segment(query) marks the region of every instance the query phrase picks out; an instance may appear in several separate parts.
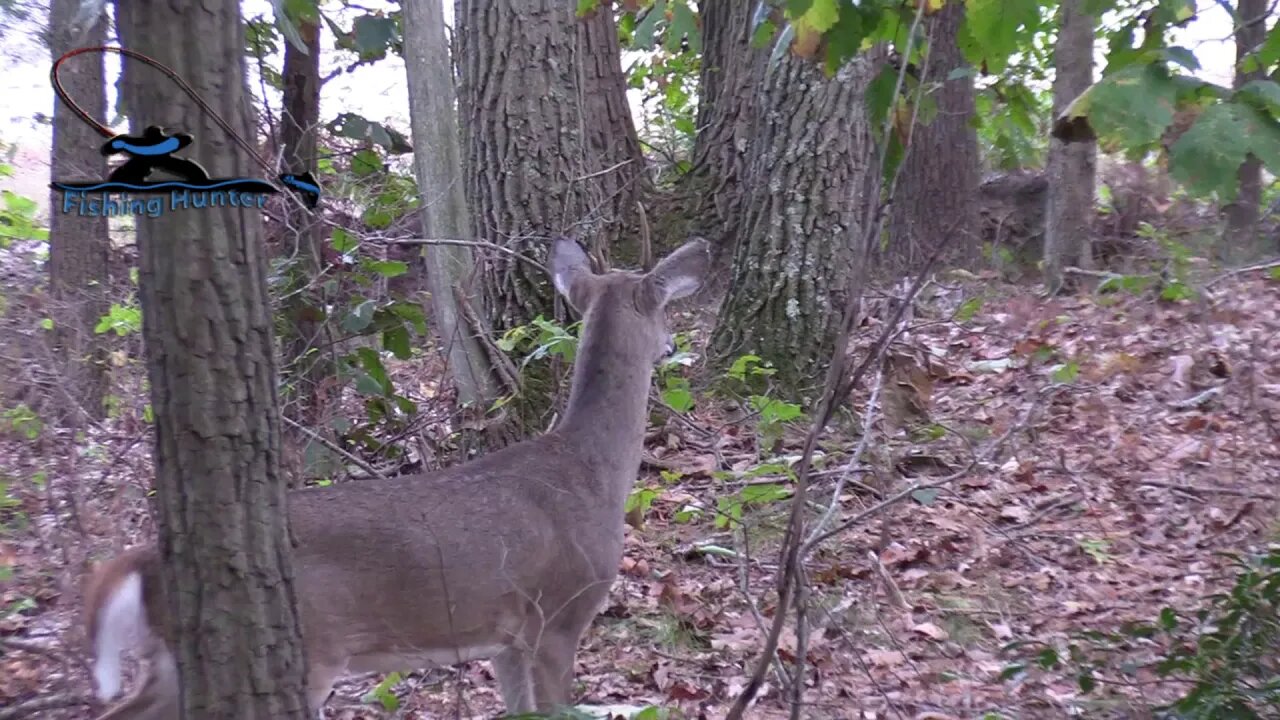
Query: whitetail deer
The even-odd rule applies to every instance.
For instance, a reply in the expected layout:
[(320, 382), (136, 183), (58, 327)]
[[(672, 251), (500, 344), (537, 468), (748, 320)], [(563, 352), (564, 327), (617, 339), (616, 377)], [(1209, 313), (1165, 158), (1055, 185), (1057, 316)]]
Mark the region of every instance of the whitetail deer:
[[(575, 657), (580, 639), (605, 602), (622, 560), (624, 507), (639, 469), (653, 367), (672, 347), (664, 310), (669, 302), (697, 290), (709, 264), (706, 241), (694, 240), (674, 252), (647, 274), (620, 272), (593, 275), (586, 254), (575, 242), (559, 238), (551, 248), (549, 263), (555, 286), (584, 318), (567, 410), (553, 431), (453, 468), (428, 474), (299, 490), (289, 493), (289, 522), (296, 541), (293, 564), (308, 667), (309, 706), (320, 709), (341, 674), (400, 671), (491, 657), (508, 713), (547, 712), (570, 704)], [(110, 700), (121, 690), (120, 652), (139, 646), (150, 670), (133, 694), (98, 720), (176, 720), (179, 700), (178, 676), (166, 628), (158, 550), (147, 547), (128, 551), (101, 566), (86, 583), (86, 625), (95, 656), (94, 673), (101, 699)]]

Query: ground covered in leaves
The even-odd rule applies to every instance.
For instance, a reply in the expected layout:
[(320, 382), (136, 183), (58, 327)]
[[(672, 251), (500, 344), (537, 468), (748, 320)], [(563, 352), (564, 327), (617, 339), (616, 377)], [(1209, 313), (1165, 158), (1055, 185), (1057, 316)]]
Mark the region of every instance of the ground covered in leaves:
[[(1223, 585), (1224, 560), (1215, 553), (1260, 548), (1275, 538), (1280, 460), (1280, 282), (1254, 272), (1225, 278), (1195, 300), (1170, 303), (1123, 293), (1042, 300), (1032, 290), (970, 275), (930, 283), (883, 366), (870, 372), (824, 440), (813, 484), (811, 526), (823, 518), (826, 531), (848, 526), (814, 548), (809, 564), (806, 718), (980, 718), (1143, 717), (1146, 705), (1176, 692), (1141, 669), (1127, 679), (1100, 677), (1101, 686), (1086, 695), (1073, 675), (1046, 671), (1001, 675), (1017, 658), (1002, 648), (1019, 639), (1058, 643), (1080, 629), (1112, 629), (1128, 619), (1152, 620), (1165, 605), (1186, 607)], [(651, 503), (631, 515), (623, 568), (609, 607), (585, 639), (576, 672), (582, 703), (679, 708), (686, 717), (721, 718), (759, 660), (763, 630), (774, 614), (777, 548), (786, 520), (788, 483), (777, 475), (751, 471), (765, 461), (793, 461), (805, 429), (801, 422), (775, 438), (762, 438), (751, 415), (720, 399), (701, 394), (687, 414), (656, 411), (642, 479)], [(82, 635), (72, 623), (80, 605), (79, 579), (87, 563), (149, 536), (150, 431), (138, 410), (78, 435), (43, 425), (34, 436), (7, 416), (0, 453), (5, 468), (0, 508), (0, 718), (89, 718), (93, 710)], [(372, 694), (381, 677), (347, 678), (327, 707), (327, 718), (493, 717), (501, 708), (488, 664), (478, 662), (445, 671), (412, 673)], [(773, 672), (750, 718), (786, 717), (789, 691)], [(875, 311), (859, 330), (854, 355), (859, 358), (886, 321)], [(789, 671), (801, 649), (790, 627), (780, 642), (780, 666)], [(715, 522), (734, 502), (745, 499), (741, 528)], [(1137, 644), (1130, 658), (1141, 665), (1156, 649)]]

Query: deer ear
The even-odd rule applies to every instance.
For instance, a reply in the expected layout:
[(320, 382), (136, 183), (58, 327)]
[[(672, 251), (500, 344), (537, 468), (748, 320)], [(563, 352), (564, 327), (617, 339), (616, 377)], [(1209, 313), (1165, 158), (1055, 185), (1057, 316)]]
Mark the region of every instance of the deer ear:
[(701, 286), (710, 264), (709, 243), (701, 238), (695, 238), (666, 257), (646, 276), (645, 281), (652, 289), (659, 306), (663, 307), (671, 301), (691, 295)]
[(588, 256), (576, 242), (568, 238), (558, 237), (553, 242), (549, 252), (548, 263), (554, 286), (579, 312), (584, 311), (588, 302), (588, 288), (593, 274)]

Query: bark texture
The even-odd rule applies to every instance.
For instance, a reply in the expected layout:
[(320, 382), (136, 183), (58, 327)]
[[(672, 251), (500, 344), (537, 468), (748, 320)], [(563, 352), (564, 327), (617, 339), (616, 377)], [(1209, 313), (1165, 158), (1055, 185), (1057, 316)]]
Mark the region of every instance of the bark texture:
[[(100, 419), (105, 415), (104, 401), (109, 385), (104, 344), (94, 330), (100, 317), (107, 312), (109, 289), (108, 264), (110, 244), (107, 219), (62, 212), (62, 193), (54, 191), (51, 197), (49, 274), (51, 296), (54, 303), (56, 356), (62, 360), (61, 370), (68, 403), (64, 417), (69, 423), (87, 418)], [(98, 150), (104, 139), (71, 111), (60, 99), (54, 99), (51, 177), (60, 180), (93, 180), (107, 177), (107, 160)], [(64, 62), (59, 72), (63, 85), (74, 101), (97, 120), (105, 120), (107, 108), (103, 54), (85, 54)], [(105, 12), (82, 34), (71, 27), (81, 5), (77, 0), (51, 0), (49, 44), (53, 60), (76, 47), (105, 44), (108, 22)]]
[[(606, 246), (635, 202), (616, 189), (635, 185), (624, 174), (643, 170), (633, 128), (623, 133), (617, 126), (631, 125), (626, 108), (616, 39), (606, 40), (614, 22), (606, 11), (578, 21), (573, 3), (552, 0), (457, 0), (455, 13), (461, 82), (458, 105), (463, 127), (467, 198), (471, 206), (474, 236), (541, 258), (547, 241), (558, 233), (589, 240), (597, 249)], [(550, 315), (553, 295), (544, 272), (506, 254), (488, 253), (485, 258), (485, 298), (489, 316), (498, 330), (526, 322), (537, 314)], [(618, 167), (621, 157), (632, 160)]]
[[(415, 172), (422, 200), (421, 221), (424, 238), (457, 238), (469, 235), (469, 211), (464, 190), (459, 132), (455, 112), (455, 94), (450, 60), (445, 35), (442, 5), (435, 0), (404, 0), (405, 58), (414, 151)], [(463, 301), (478, 306), (477, 277), (471, 247), (436, 245), (424, 249), (436, 334), (448, 362), (450, 375), (458, 392), (459, 402), (484, 410), (500, 393), (484, 346), (466, 321), (467, 313)]]
[[(329, 341), (324, 309), (327, 304), (317, 279), (324, 265), (323, 254), (325, 235), (321, 216), (289, 198), (286, 204), (287, 230), (286, 252), (296, 261), (293, 274), (301, 291), (292, 296), (286, 311), (293, 327), (286, 359), (292, 366), (290, 384), (300, 405), (293, 414), (299, 422), (309, 427), (322, 426), (330, 398), (323, 380), (333, 374), (325, 352), (313, 352), (313, 348), (328, 347)], [(316, 170), (320, 93), (321, 87), (319, 63), (321, 49), (319, 17), (298, 17), (297, 28), (306, 48), (306, 54), (291, 43), (285, 42), (283, 73), (283, 114), (280, 131), (284, 165), (287, 172), (300, 173)]]
[[(1062, 290), (1070, 279), (1064, 275), (1063, 268), (1069, 266), (1089, 267), (1091, 263), (1090, 232), (1093, 217), (1096, 167), (1096, 141), (1068, 143), (1051, 137), (1047, 163), (1048, 191), (1044, 240), (1045, 285), (1052, 294)], [(1084, 12), (1086, 0), (1062, 0), (1058, 12), (1059, 32), (1054, 52), (1053, 117), (1059, 117), (1071, 102), (1093, 83), (1093, 49), (1095, 19)]]
[(864, 194), (871, 143), (862, 99), (869, 75), (865, 58), (849, 62), (832, 80), (824, 77), (820, 64), (787, 54), (766, 72), (757, 93), (749, 186), (746, 191), (745, 216), (733, 266), (733, 275), (712, 345), (723, 359), (751, 352), (771, 362), (778, 370), (777, 378), (790, 390), (800, 392), (820, 380), (831, 355), (841, 317), (863, 237)]
[[(1232, 260), (1240, 260), (1268, 250), (1258, 243), (1258, 227), (1262, 190), (1262, 163), (1256, 156), (1249, 154), (1239, 169), (1237, 198), (1223, 209), (1227, 222), (1225, 256)], [(1245, 73), (1240, 62), (1258, 49), (1266, 39), (1268, 10), (1271, 0), (1239, 0), (1235, 14), (1236, 68), (1233, 85), (1238, 89), (1253, 80), (1264, 78), (1264, 68)]]
[(934, 89), (931, 98), (936, 102), (937, 114), (928, 124), (918, 123), (911, 131), (908, 150), (901, 167), (890, 218), (889, 264), (897, 269), (910, 271), (923, 264), (943, 238), (942, 234), (961, 216), (965, 217), (954, 232), (962, 235), (949, 246), (957, 255), (971, 257), (976, 249), (974, 198), (979, 182), (979, 161), (976, 130), (969, 123), (975, 111), (972, 75), (948, 80), (953, 71), (966, 65), (956, 38), (964, 19), (964, 4), (952, 2), (927, 20), (930, 41), (928, 58), (923, 71), (923, 82)]
[[(182, 689), (182, 717), (195, 720), (311, 720), (304, 693), (305, 663), (295, 602), (286, 512), (285, 481), (279, 470), (280, 438), (276, 373), (261, 210), (212, 206), (204, 209), (168, 210), (158, 218), (139, 218), (140, 288), (152, 405), (156, 416), (156, 482), (162, 575), (177, 640), (175, 650)], [(117, 4), (122, 44), (152, 57), (177, 71), (242, 137), (251, 138), (250, 99), (245, 82), (245, 37), (237, 0), (133, 0)], [(192, 133), (196, 140), (182, 152), (203, 165), (212, 177), (261, 177), (263, 173), (208, 115), (154, 68), (127, 60), (122, 83), (134, 133), (152, 124)]]
[[(702, 11), (704, 45), (700, 78), (698, 111), (696, 120), (698, 131), (695, 137), (692, 180), (704, 186), (699, 189), (709, 203), (709, 228), (703, 233), (713, 242), (713, 267), (724, 270), (732, 257), (743, 218), (744, 189), (747, 181), (755, 106), (753, 93), (758, 84), (765, 54), (754, 52), (750, 45), (750, 20), (754, 6), (746, 2), (710, 2)], [(712, 285), (717, 274), (713, 272)]]

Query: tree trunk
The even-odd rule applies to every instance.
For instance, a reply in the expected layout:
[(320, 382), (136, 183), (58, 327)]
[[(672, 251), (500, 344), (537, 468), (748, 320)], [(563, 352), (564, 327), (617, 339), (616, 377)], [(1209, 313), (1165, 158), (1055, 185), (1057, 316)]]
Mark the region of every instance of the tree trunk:
[[(1049, 188), (1045, 218), (1044, 251), (1045, 282), (1050, 293), (1058, 293), (1070, 281), (1064, 274), (1063, 268), (1070, 266), (1088, 267), (1091, 263), (1090, 233), (1094, 210), (1096, 159), (1096, 141), (1067, 143), (1051, 137), (1046, 170)], [(1054, 52), (1053, 117), (1058, 117), (1076, 97), (1093, 83), (1093, 51), (1095, 19), (1084, 12), (1085, 0), (1061, 0), (1059, 11), (1059, 33)]]
[[(641, 170), (643, 164), (632, 141), (634, 130), (619, 132), (616, 127), (631, 124), (621, 93), (623, 89), (616, 40), (605, 41), (603, 25), (613, 26), (607, 11), (579, 22), (574, 3), (558, 0), (457, 0), (456, 16), (461, 84), (458, 103), (463, 121), (467, 198), (471, 206), (475, 236), (541, 258), (548, 240), (559, 233), (591, 240), (598, 249), (605, 245), (635, 201), (616, 189), (635, 185), (619, 178)], [(551, 316), (553, 294), (544, 272), (508, 254), (487, 253), (484, 294), (489, 316), (499, 331), (526, 322), (537, 315)], [(601, 23), (602, 28), (582, 28), (578, 23)], [(632, 159), (616, 168), (619, 158)]]
[(703, 54), (699, 82), (699, 97), (691, 181), (698, 184), (697, 191), (711, 203), (710, 224), (702, 233), (712, 241), (713, 267), (709, 285), (716, 285), (715, 278), (726, 276), (744, 218), (743, 203), (749, 165), (754, 107), (753, 93), (759, 82), (765, 54), (754, 52), (750, 45), (750, 21), (754, 7), (748, 2), (710, 2), (702, 11), (703, 33)]
[(862, 240), (865, 191), (871, 146), (862, 98), (869, 76), (866, 58), (849, 61), (832, 80), (825, 78), (819, 63), (786, 54), (763, 77), (749, 151), (752, 157), (741, 240), (736, 249), (732, 278), (713, 340), (713, 350), (723, 359), (749, 352), (773, 363), (782, 386), (793, 395), (820, 381), (831, 354)]
[(957, 35), (964, 19), (964, 4), (951, 1), (939, 12), (928, 19), (930, 46), (922, 80), (926, 86), (933, 87), (932, 97), (936, 101), (937, 115), (927, 124), (919, 123), (910, 130), (909, 147), (901, 167), (891, 212), (888, 255), (892, 264), (909, 271), (922, 265), (958, 217), (966, 217), (954, 231), (965, 240), (951, 246), (966, 256), (971, 256), (977, 244), (973, 234), (973, 201), (979, 182), (979, 161), (976, 130), (969, 124), (975, 110), (972, 75), (949, 80), (950, 73), (967, 65), (957, 44)]
[[(286, 197), (287, 233), (284, 252), (295, 257), (293, 286), (302, 290), (291, 297), (285, 312), (293, 329), (285, 362), (291, 363), (290, 384), (300, 405), (293, 414), (303, 426), (318, 428), (324, 424), (325, 410), (331, 401), (324, 380), (334, 374), (325, 350), (330, 344), (322, 285), (316, 282), (323, 267), (322, 255), (325, 235), (321, 216), (309, 210), (293, 197)], [(296, 17), (297, 30), (306, 47), (305, 54), (292, 43), (285, 42), (283, 73), (283, 114), (280, 134), (283, 148), (283, 161), (287, 172), (299, 174), (316, 170), (320, 93), (321, 87), (319, 61), (321, 51), (319, 19), (314, 7), (309, 7), (310, 16)]]
[(576, 23), (578, 44), (575, 54), (581, 61), (581, 98), (587, 146), (583, 161), (588, 174), (596, 174), (588, 186), (593, 208), (605, 208), (599, 246), (607, 260), (612, 251), (619, 250), (630, 259), (639, 258), (637, 243), (627, 241), (636, 236), (632, 230), (637, 216), (636, 205), (651, 188), (641, 147), (626, 92), (626, 80), (622, 70), (620, 45), (613, 11), (608, 3), (601, 3), (600, 7)]
[[(136, 222), (140, 257), (140, 292), (152, 404), (156, 417), (156, 481), (162, 578), (170, 604), (184, 718), (204, 720), (314, 720), (305, 707), (305, 663), (295, 602), (287, 521), (285, 483), (279, 469), (280, 439), (277, 384), (262, 218), (258, 210), (229, 207), (172, 210)], [(122, 43), (176, 70), (242, 138), (252, 139), (244, 53), (245, 33), (236, 0), (131, 0), (117, 4)], [(123, 88), (134, 134), (153, 124), (191, 133), (196, 140), (181, 153), (202, 164), (213, 178), (262, 177), (262, 172), (211, 117), (154, 68), (127, 58), (123, 64)]]
[[(1238, 171), (1238, 190), (1236, 199), (1224, 207), (1227, 224), (1223, 256), (1235, 260), (1244, 260), (1267, 250), (1259, 245), (1258, 227), (1262, 190), (1262, 163), (1256, 156), (1250, 153)], [(1233, 84), (1237, 89), (1251, 81), (1265, 77), (1265, 68), (1261, 67), (1245, 73), (1240, 62), (1257, 50), (1266, 39), (1267, 31), (1266, 24), (1269, 0), (1239, 0), (1235, 15), (1236, 68)]]
[[(422, 200), (420, 213), (424, 238), (461, 238), (469, 235), (469, 212), (462, 180), (461, 149), (456, 117), (453, 77), (444, 28), (443, 8), (437, 0), (404, 0), (405, 63), (409, 95), (416, 178)], [(461, 403), (484, 413), (501, 392), (484, 346), (466, 320), (469, 314), (461, 302), (476, 303), (479, 299), (473, 289), (478, 282), (471, 247), (437, 245), (424, 248), (435, 331)]]
[[(109, 385), (104, 345), (94, 330), (100, 317), (107, 312), (109, 292), (108, 264), (110, 243), (107, 218), (61, 212), (62, 194), (54, 190), (50, 216), (50, 294), (54, 302), (55, 341), (68, 398), (73, 398), (75, 407), (66, 407), (65, 420), (75, 423), (87, 416), (98, 420), (105, 415), (104, 401)], [(50, 176), (59, 180), (95, 179), (107, 176), (107, 161), (97, 148), (105, 140), (59, 100), (55, 98)], [(103, 121), (107, 111), (103, 54), (92, 53), (71, 59), (59, 69), (63, 85), (73, 100), (93, 117)], [(48, 41), (54, 60), (75, 47), (105, 45), (108, 21), (104, 11), (81, 38), (70, 28), (81, 6), (78, 0), (52, 0)]]

